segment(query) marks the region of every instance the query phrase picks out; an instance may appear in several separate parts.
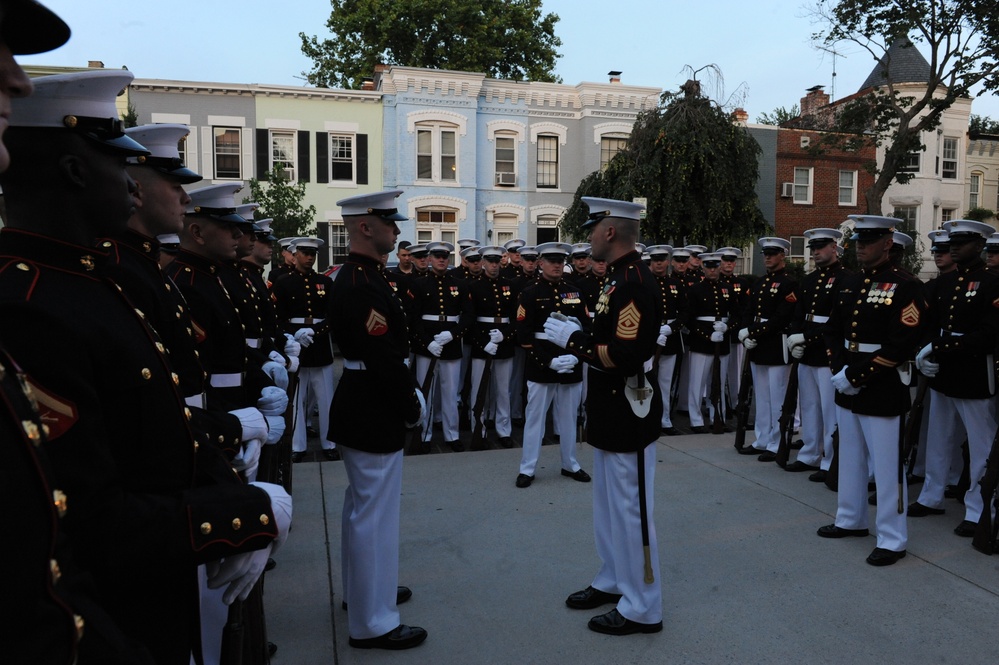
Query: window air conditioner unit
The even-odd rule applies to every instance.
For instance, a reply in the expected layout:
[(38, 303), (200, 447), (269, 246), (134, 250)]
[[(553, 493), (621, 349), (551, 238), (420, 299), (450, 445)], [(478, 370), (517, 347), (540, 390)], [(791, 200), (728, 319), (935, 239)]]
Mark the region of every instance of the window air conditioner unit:
[(505, 186), (516, 186), (516, 174), (507, 172), (497, 172), (495, 180), (496, 185)]
[(790, 182), (782, 183), (781, 194), (781, 198), (793, 198), (794, 194), (794, 183)]

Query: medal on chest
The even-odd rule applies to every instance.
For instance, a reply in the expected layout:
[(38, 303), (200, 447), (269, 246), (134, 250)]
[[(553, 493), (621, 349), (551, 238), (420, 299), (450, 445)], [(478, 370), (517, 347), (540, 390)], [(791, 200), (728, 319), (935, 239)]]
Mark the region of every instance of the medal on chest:
[(868, 303), (892, 305), (892, 297), (898, 285), (891, 283), (878, 283), (872, 287), (868, 293), (867, 298)]
[(609, 309), (610, 294), (611, 295), (615, 288), (616, 282), (610, 282), (605, 285), (597, 301), (595, 309), (597, 315), (605, 314)]
[(978, 281), (968, 282), (966, 293), (965, 291), (965, 297), (969, 299), (973, 298), (977, 293), (977, 289), (980, 284)]

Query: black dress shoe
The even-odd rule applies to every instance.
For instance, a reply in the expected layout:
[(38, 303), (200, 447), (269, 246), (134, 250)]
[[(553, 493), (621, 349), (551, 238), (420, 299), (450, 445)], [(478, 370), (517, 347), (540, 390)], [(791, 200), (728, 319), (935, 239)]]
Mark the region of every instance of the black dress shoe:
[(267, 562), (265, 565), (265, 571), (270, 571), (276, 568), (276, 562), (277, 561), (272, 558), (268, 558)]
[[(408, 587), (399, 585), (397, 589), (396, 605), (400, 605), (406, 602), (412, 598), (412, 591)], [(341, 608), (346, 611), (348, 609), (348, 605), (346, 601), (342, 601)]]
[(765, 462), (772, 462), (776, 460), (776, 453), (769, 451), (764, 451), (757, 457), (758, 461)]
[(576, 481), (586, 483), (591, 481), (591, 477), (582, 469), (575, 471), (569, 471), (565, 469), (561, 469), (561, 475), (571, 478)]
[(515, 445), (512, 437), (507, 436), (505, 437), (499, 437), (498, 442), (503, 448), (511, 448)]
[(461, 452), (465, 450), (463, 443), (459, 440), (451, 441), (446, 443), (454, 452)]
[(632, 621), (625, 618), (615, 608), (605, 614), (591, 618), (587, 625), (589, 629), (600, 633), (612, 635), (626, 635), (640, 633), (656, 633), (661, 631), (663, 627), (662, 621), (654, 624), (645, 624)]
[(615, 594), (602, 591), (589, 586), (587, 588), (573, 593), (568, 596), (565, 602), (568, 607), (572, 609), (586, 610), (595, 608), (608, 603), (616, 603), (622, 598), (621, 594)]
[(680, 434), (680, 431), (676, 427), (672, 426), (662, 428), (662, 433), (667, 436), (676, 436)]
[(267, 642), (268, 657), (272, 657), (275, 655), (278, 648), (276, 644), (272, 642)]
[(427, 631), (421, 627), (401, 625), (395, 629), (379, 637), (363, 639), (348, 638), (351, 647), (366, 649), (378, 648), (392, 650), (401, 650), (418, 646), (427, 638)]
[(905, 557), (907, 551), (893, 551), (881, 548), (875, 548), (870, 555), (866, 558), (867, 563), (873, 566), (886, 566), (891, 565), (900, 559)]
[[(819, 467), (805, 463), (799, 460), (797, 460), (783, 468), (784, 470), (790, 472), (796, 472), (813, 471), (818, 470)], [(824, 476), (823, 478), (818, 480), (824, 480)]]
[(967, 520), (963, 520), (954, 530), (955, 534), (961, 537), (974, 537), (977, 527), (977, 523)]
[(957, 485), (946, 485), (944, 493), (944, 497), (947, 498), (957, 499), (959, 496), (963, 497), (964, 493), (960, 491)]
[(530, 486), (534, 479), (534, 476), (529, 476), (525, 474), (519, 474), (516, 479), (516, 487), (521, 488), (526, 488)]
[(291, 461), (294, 463), (298, 463), (303, 461), (306, 452), (292, 452), (291, 457)]
[(790, 450), (799, 450), (803, 448), (804, 444), (803, 440), (799, 439), (789, 444)]
[(926, 506), (917, 502), (914, 502), (908, 506), (907, 515), (911, 517), (922, 517), (930, 515), (940, 515), (945, 513), (945, 509), (935, 508)]
[(330, 449), (324, 449), (323, 454), (326, 460), (331, 461), (336, 461), (341, 460), (339, 451), (335, 447)]
[(827, 471), (820, 469), (813, 473), (808, 476), (808, 480), (814, 482), (825, 482), (827, 475)]
[(708, 427), (701, 425), (703, 426), (692, 426), (690, 429), (691, 433), (696, 434), (705, 434), (709, 432)]
[(745, 455), (759, 455), (762, 451), (750, 445), (747, 445), (737, 450), (738, 454)]
[(816, 532), (820, 537), (829, 538), (860, 537), (865, 537), (869, 535), (869, 529), (846, 529), (839, 527), (833, 524), (820, 527)]

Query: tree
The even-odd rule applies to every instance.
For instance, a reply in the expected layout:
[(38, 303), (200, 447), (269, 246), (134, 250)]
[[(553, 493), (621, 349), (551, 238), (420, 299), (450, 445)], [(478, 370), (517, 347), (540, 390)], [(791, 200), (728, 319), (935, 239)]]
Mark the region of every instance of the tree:
[(128, 128), (134, 127), (138, 125), (138, 113), (130, 98), (127, 103), (126, 111), (122, 116), (122, 120), (125, 127)]
[(764, 112), (757, 116), (756, 123), (761, 124), (779, 126), (800, 116), (800, 109), (798, 104), (793, 104), (791, 108), (779, 107), (775, 109), (770, 113)]
[(969, 124), (968, 134), (974, 137), (982, 134), (995, 135), (999, 135), (999, 122), (989, 117), (975, 114), (971, 114)]
[[(866, 141), (885, 148), (882, 164), (873, 166), (874, 184), (865, 193), (867, 213), (881, 214), (883, 196), (892, 182), (907, 183), (913, 174), (903, 170), (909, 153), (923, 149), (920, 135), (939, 126), (942, 113), (958, 99), (999, 87), (999, 5), (996, 1), (962, 0), (819, 0), (814, 14), (827, 25), (812, 38), (829, 46), (847, 40), (869, 52), (878, 63), (882, 77), (871, 91), (843, 105), (829, 127), (832, 131), (854, 133), (854, 144)], [(917, 94), (910, 94), (912, 88), (899, 86), (905, 81), (894, 80), (893, 59), (907, 59), (907, 50), (918, 47), (929, 54), (925, 81)], [(833, 135), (827, 135), (822, 142), (839, 140)]]
[(965, 214), (964, 217), (966, 219), (984, 222), (991, 220), (996, 217), (996, 213), (990, 209), (979, 207), (969, 209)]
[(330, 0), (333, 12), (326, 24), (333, 38), (320, 40), (300, 32), (303, 53), (313, 61), (312, 71), (303, 73), (309, 83), (321, 87), (360, 88), (364, 77), (371, 76), (377, 64), (484, 72), (490, 77), (503, 79), (562, 82), (554, 73), (560, 40), (553, 31), (560, 17), (553, 13), (542, 15), (542, 0), (396, 0), (390, 3), (379, 0)]
[(266, 183), (253, 178), (249, 181), (250, 195), (244, 202), (257, 202), (260, 206), (255, 212), (255, 219), (273, 218), (271, 227), (275, 236), (279, 238), (300, 236), (306, 233), (311, 226), (317, 211), (314, 205), (304, 206), (303, 202), (306, 192), (305, 182), (290, 183), (280, 162), (265, 174)]
[(586, 210), (579, 200), (580, 196), (600, 196), (622, 200), (643, 197), (647, 199), (647, 214), (642, 226), (643, 242), (743, 246), (763, 233), (767, 226), (759, 207), (755, 187), (758, 177), (758, 159), (761, 149), (745, 128), (734, 124), (722, 107), (701, 94), (701, 83), (692, 79), (677, 92), (665, 92), (656, 108), (643, 111), (637, 118), (626, 148), (612, 159), (605, 171), (590, 175), (581, 182), (574, 203), (566, 213), (562, 226), (569, 235), (578, 235), (578, 227), (586, 219)]

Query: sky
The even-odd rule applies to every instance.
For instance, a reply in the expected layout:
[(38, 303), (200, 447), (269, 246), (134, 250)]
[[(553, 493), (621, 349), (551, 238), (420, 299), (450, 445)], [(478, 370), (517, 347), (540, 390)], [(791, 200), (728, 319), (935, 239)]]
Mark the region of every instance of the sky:
[[(751, 122), (779, 107), (790, 109), (813, 85), (822, 85), (835, 100), (856, 92), (876, 64), (871, 55), (852, 42), (836, 45), (837, 57), (816, 47), (810, 36), (821, 27), (810, 18), (811, 0), (771, 0), (767, 2), (724, 0), (681, 2), (674, 0), (544, 0), (544, 11), (559, 14), (555, 33), (563, 40), (555, 71), (566, 84), (607, 81), (609, 70), (622, 71), (622, 83), (674, 90), (691, 76), (684, 69), (715, 65), (721, 70), (723, 81), (699, 74), (705, 93), (728, 107), (745, 107)], [(46, 54), (17, 57), (21, 63), (85, 67), (90, 60), (101, 60), (108, 68), (125, 66), (139, 78), (289, 85), (305, 85), (302, 75), (312, 64), (302, 53), (299, 32), (326, 38), (331, 7), (328, 0), (198, 0), (101, 0), (100, 4), (78, 0), (40, 0), (68, 23), (74, 33), (67, 45)], [(999, 95), (976, 97), (971, 112), (999, 120)]]

